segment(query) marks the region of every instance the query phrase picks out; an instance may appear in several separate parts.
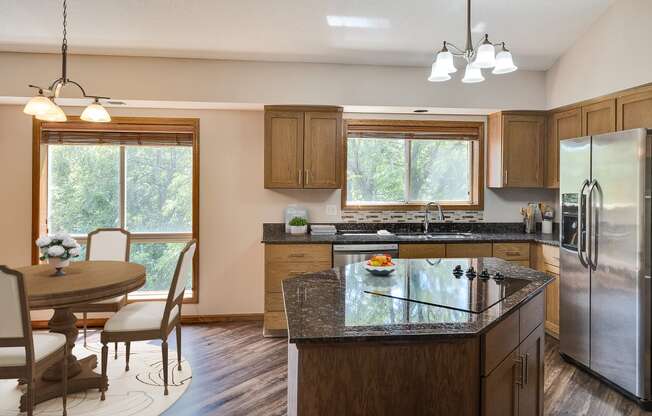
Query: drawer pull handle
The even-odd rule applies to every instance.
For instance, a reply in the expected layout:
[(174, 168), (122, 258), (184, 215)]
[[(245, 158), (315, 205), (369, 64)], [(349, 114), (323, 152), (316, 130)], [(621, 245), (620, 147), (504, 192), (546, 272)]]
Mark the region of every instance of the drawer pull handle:
[(510, 256), (520, 256), (521, 254), (520, 252), (510, 251), (504, 253), (507, 255)]
[(522, 387), (523, 385), (523, 373), (522, 369), (523, 365), (522, 357), (520, 355), (519, 358), (517, 358), (513, 359), (514, 364), (515, 364), (513, 368), (516, 370), (516, 375), (514, 378), (514, 383), (518, 386)]
[(528, 383), (528, 368), (529, 354), (527, 353), (521, 358), (523, 358), (524, 364), (523, 375), (524, 385), (527, 385)]
[(288, 257), (294, 257), (296, 258), (301, 257), (305, 257), (305, 253), (292, 253), (291, 255), (290, 253)]

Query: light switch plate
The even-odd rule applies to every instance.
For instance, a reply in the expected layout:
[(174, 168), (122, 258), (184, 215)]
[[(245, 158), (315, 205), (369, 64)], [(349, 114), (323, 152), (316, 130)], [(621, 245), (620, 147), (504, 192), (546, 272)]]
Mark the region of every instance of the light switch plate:
[(336, 205), (328, 204), (330, 205), (326, 205), (326, 214), (330, 216), (336, 216), (337, 214), (337, 207)]

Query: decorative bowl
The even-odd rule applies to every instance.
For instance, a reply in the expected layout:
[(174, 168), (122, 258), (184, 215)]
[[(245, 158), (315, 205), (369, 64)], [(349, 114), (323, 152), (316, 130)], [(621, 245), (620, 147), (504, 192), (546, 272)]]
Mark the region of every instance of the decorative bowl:
[(373, 275), (378, 276), (387, 276), (390, 274), (395, 271), (396, 267), (395, 265), (389, 266), (371, 266), (367, 264), (365, 264), (364, 268), (370, 273)]

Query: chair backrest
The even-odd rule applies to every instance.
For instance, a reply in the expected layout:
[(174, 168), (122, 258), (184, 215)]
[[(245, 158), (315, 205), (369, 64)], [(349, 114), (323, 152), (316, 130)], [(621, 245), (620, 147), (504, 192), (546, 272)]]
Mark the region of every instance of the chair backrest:
[(168, 294), (165, 310), (162, 322), (162, 331), (167, 327), (170, 313), (174, 307), (181, 304), (183, 300), (183, 295), (186, 287), (191, 278), (192, 278), (194, 257), (196, 250), (196, 240), (189, 241), (181, 252), (179, 256)]
[(24, 284), (23, 275), (19, 272), (0, 265), (0, 347), (25, 347), (26, 353), (26, 361), (27, 365), (31, 365), (34, 361), (32, 341), (31, 321), (26, 293)]
[(129, 261), (130, 245), (131, 236), (129, 232), (121, 228), (99, 228), (88, 234), (86, 254), (86, 260), (101, 260), (124, 261)]

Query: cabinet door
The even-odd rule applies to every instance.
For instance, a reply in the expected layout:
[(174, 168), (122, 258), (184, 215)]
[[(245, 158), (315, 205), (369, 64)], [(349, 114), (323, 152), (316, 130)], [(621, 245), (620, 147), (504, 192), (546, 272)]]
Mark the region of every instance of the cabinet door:
[(552, 114), (549, 120), (546, 148), (546, 178), (545, 183), (547, 188), (559, 188), (559, 141), (561, 140), (580, 137), (582, 124), (581, 117), (581, 110), (577, 108), (572, 109)]
[(503, 155), (504, 185), (508, 187), (542, 187), (544, 183), (544, 162), (545, 116), (516, 115), (503, 115)]
[(537, 329), (530, 334), (521, 344), (519, 348), (519, 353), (524, 365), (522, 379), (518, 397), (518, 412), (519, 416), (537, 416), (543, 414), (544, 369), (544, 333), (543, 326), (540, 325)]
[(342, 138), (342, 118), (340, 112), (305, 112), (304, 163), (305, 175), (304, 188), (340, 188), (340, 145)]
[(624, 95), (617, 99), (617, 130), (626, 130), (636, 128), (652, 128), (652, 88), (650, 90)]
[(616, 99), (609, 99), (600, 102), (581, 107), (582, 115), (582, 136), (602, 134), (616, 131)]
[(482, 378), (482, 416), (514, 416), (518, 415), (519, 403), (519, 382), (521, 375), (520, 367), (521, 363), (518, 354), (518, 350), (515, 350), (503, 360), (504, 361), (487, 376)]
[(559, 339), (559, 275), (550, 273), (555, 279), (545, 288), (546, 305), (546, 309), (545, 328), (549, 334)]
[(303, 162), (304, 116), (303, 112), (288, 112), (266, 111), (265, 116), (265, 188), (301, 188), (303, 184)]

